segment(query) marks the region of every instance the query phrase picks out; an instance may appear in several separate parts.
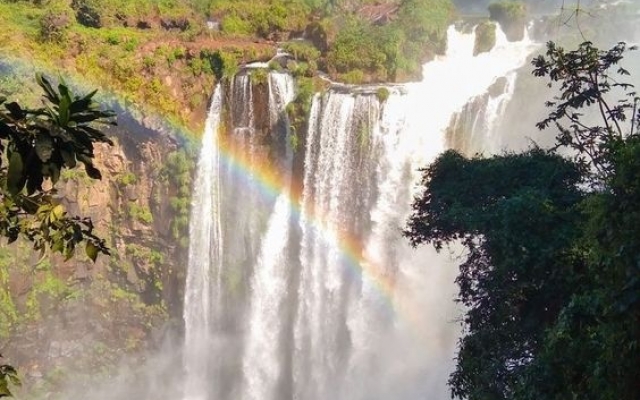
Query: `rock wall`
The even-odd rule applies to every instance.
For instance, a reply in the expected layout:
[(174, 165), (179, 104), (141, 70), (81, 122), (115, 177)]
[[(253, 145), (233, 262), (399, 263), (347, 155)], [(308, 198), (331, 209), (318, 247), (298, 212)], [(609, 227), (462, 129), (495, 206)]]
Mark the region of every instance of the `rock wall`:
[(126, 117), (124, 126), (112, 131), (115, 146), (101, 145), (96, 148), (96, 165), (102, 172), (103, 178), (99, 181), (90, 180), (82, 169), (66, 171), (58, 184), (61, 201), (69, 213), (91, 217), (100, 236), (106, 239), (111, 250), (111, 256), (100, 255), (94, 264), (84, 254), (84, 249), (78, 249), (74, 258), (65, 262), (61, 257), (35, 254), (26, 242), (0, 247), (0, 352), (22, 373), (25, 395), (29, 397), (55, 392), (60, 384), (71, 379), (78, 385), (90, 385), (96, 375), (113, 373), (123, 355), (142, 354), (164, 333), (181, 329), (182, 288), (187, 261), (188, 223), (193, 159), (174, 137), (146, 129)]

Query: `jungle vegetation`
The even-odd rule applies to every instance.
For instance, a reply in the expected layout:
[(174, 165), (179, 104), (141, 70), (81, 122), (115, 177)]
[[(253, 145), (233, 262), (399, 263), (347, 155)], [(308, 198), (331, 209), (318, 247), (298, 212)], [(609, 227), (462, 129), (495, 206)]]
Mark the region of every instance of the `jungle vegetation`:
[[(414, 245), (429, 243), (438, 249), (459, 242), (466, 250), (456, 281), (459, 287), (458, 301), (465, 306), (462, 336), (458, 344), (457, 365), (449, 380), (452, 396), (461, 399), (640, 399), (640, 341), (640, 144), (638, 98), (634, 88), (624, 81), (629, 72), (620, 65), (625, 52), (632, 49), (621, 43), (603, 52), (587, 41), (571, 52), (549, 42), (546, 54), (533, 59), (534, 73), (559, 91), (547, 104), (551, 112), (537, 127), (556, 131), (556, 145), (550, 151), (535, 147), (526, 152), (467, 158), (449, 150), (423, 171), (424, 192), (415, 201), (405, 234)], [(598, 115), (596, 122), (584, 115)]]
[(409, 80), (419, 76), (423, 61), (445, 49), (446, 30), (455, 13), (451, 0), (411, 0), (374, 2), (369, 0), (259, 0), (255, 1), (199, 0), (0, 0), (0, 53), (6, 61), (18, 56), (41, 68), (58, 70), (68, 76), (82, 76), (90, 87), (107, 87), (131, 104), (152, 109), (198, 131), (207, 102), (201, 93), (210, 91), (215, 81), (236, 72), (245, 62), (270, 60), (278, 46), (293, 52), (296, 62), (289, 66), (299, 73), (310, 77), (320, 70), (327, 72), (335, 79), (355, 83)]
[[(97, 91), (84, 95), (76, 95), (62, 80), (55, 89), (46, 77), (37, 74), (36, 80), (43, 92), (44, 106), (39, 108), (27, 108), (14, 101), (10, 102), (1, 97), (0, 104), (5, 110), (0, 110), (0, 235), (10, 243), (20, 239), (30, 242), (34, 251), (38, 251), (43, 256), (48, 252), (62, 254), (66, 260), (74, 256), (76, 247), (83, 244), (86, 256), (95, 262), (99, 253), (110, 254), (105, 240), (95, 235), (92, 219), (69, 215), (60, 201), (55, 186), (64, 172), (82, 165), (90, 179), (101, 179), (101, 172), (93, 164), (95, 143), (113, 143), (103, 132), (96, 128), (96, 124), (115, 125), (114, 112), (101, 110), (93, 98)], [(3, 362), (0, 366), (0, 397), (11, 396), (10, 384), (19, 385), (16, 369)], [(5, 325), (7, 316), (3, 315), (0, 321)]]

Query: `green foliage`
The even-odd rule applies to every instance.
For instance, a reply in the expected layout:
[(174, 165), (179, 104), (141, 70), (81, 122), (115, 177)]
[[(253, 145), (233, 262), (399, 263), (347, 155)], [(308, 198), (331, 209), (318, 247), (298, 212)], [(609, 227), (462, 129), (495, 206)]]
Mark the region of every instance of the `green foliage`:
[[(572, 287), (573, 297), (564, 307), (555, 326), (549, 332), (540, 356), (533, 365), (536, 371), (528, 376), (522, 389), (534, 395), (553, 393), (566, 397), (579, 392), (586, 398), (615, 399), (631, 399), (640, 397), (640, 388), (637, 384), (640, 373), (640, 361), (637, 356), (640, 336), (640, 238), (637, 228), (640, 218), (637, 206), (640, 202), (640, 148), (638, 98), (634, 89), (624, 78), (630, 73), (619, 65), (628, 48), (622, 42), (609, 50), (601, 51), (588, 42), (580, 45), (576, 51), (566, 51), (549, 42), (546, 57), (540, 56), (533, 61), (536, 76), (549, 77), (549, 85), (559, 83), (560, 94), (547, 104), (552, 110), (547, 118), (537, 124), (541, 130), (552, 124), (560, 131), (556, 137), (558, 145), (575, 151), (574, 161), (579, 167), (589, 186), (589, 195), (582, 205), (585, 216), (581, 227), (582, 241), (578, 243), (584, 258), (585, 268), (576, 285)], [(599, 124), (588, 125), (582, 115), (591, 112), (601, 116)], [(549, 381), (540, 380), (541, 375), (557, 377)], [(612, 100), (613, 95), (618, 96), (618, 100)]]
[(68, 283), (63, 281), (55, 276), (52, 272), (49, 264), (41, 268), (41, 272), (38, 275), (27, 297), (26, 304), (26, 314), (24, 318), (37, 321), (42, 318), (42, 314), (47, 314), (50, 310), (51, 306), (62, 300), (68, 299), (77, 296), (77, 291), (73, 290)]
[(311, 42), (305, 41), (291, 41), (283, 44), (282, 49), (293, 56), (296, 61), (316, 61), (321, 57), (321, 53)]
[(268, 62), (268, 68), (269, 70), (278, 71), (282, 71), (283, 68), (279, 62), (272, 60)]
[(208, 57), (213, 73), (217, 80), (234, 76), (239, 71), (239, 53), (220, 50), (215, 52)]
[(251, 35), (269, 39), (276, 39), (286, 32), (302, 30), (306, 24), (307, 16), (309, 11), (304, 3), (296, 1), (274, 0), (249, 2), (221, 1), (212, 6), (212, 11), (221, 16), (221, 29), (225, 34), (242, 36)]
[(384, 103), (389, 98), (390, 94), (389, 89), (385, 87), (381, 87), (376, 90), (376, 96), (378, 99), (380, 103)]
[(189, 59), (187, 64), (189, 68), (192, 72), (194, 76), (200, 76), (203, 72), (205, 64), (205, 63), (201, 58), (197, 57), (194, 57)]
[(24, 108), (15, 102), (5, 103), (5, 99), (0, 99), (6, 111), (0, 111), (0, 133), (1, 149), (6, 156), (6, 163), (0, 164), (0, 193), (1, 197), (0, 212), (0, 233), (12, 242), (21, 236), (31, 241), (35, 250), (43, 251), (47, 248), (62, 253), (68, 258), (72, 256), (76, 245), (85, 241), (89, 249), (97, 248), (100, 252), (108, 253), (103, 241), (93, 233), (93, 223), (88, 219), (68, 216), (62, 205), (56, 203), (50, 190), (43, 189), (43, 184), (47, 179), (55, 186), (63, 170), (76, 167), (78, 161), (84, 164), (86, 173), (93, 179), (101, 179), (100, 171), (93, 166), (93, 145), (97, 142), (112, 143), (103, 133), (91, 125), (97, 122), (109, 122), (114, 113), (99, 110), (92, 98), (96, 92), (83, 96), (75, 96), (62, 81), (55, 90), (46, 78), (38, 74), (37, 79), (49, 104), (45, 108), (33, 109)]
[[(451, 242), (461, 242), (467, 251), (456, 281), (459, 287), (459, 301), (465, 306), (464, 323), (465, 335), (460, 339), (456, 367), (449, 381), (453, 397), (468, 399), (634, 399), (640, 397), (638, 347), (640, 343), (640, 219), (640, 147), (638, 97), (623, 77), (629, 73), (618, 65), (627, 49), (623, 43), (603, 52), (584, 42), (576, 51), (566, 51), (549, 42), (546, 55), (533, 60), (536, 76), (548, 77), (550, 86), (558, 84), (560, 92), (548, 105), (552, 111), (538, 126), (541, 130), (553, 125), (558, 129), (556, 148), (548, 151), (534, 149), (524, 153), (469, 159), (449, 150), (424, 171), (424, 193), (416, 199), (406, 233), (413, 244), (430, 243), (438, 249)], [(582, 116), (593, 111), (601, 119), (590, 125)], [(571, 158), (557, 155), (557, 148), (570, 148)]]
[(191, 191), (191, 177), (194, 166), (193, 159), (189, 157), (184, 149), (182, 149), (169, 154), (165, 165), (160, 172), (160, 177), (174, 186), (176, 195), (170, 198), (170, 205), (175, 214), (170, 225), (170, 230), (174, 239), (178, 240), (182, 247), (188, 247), (188, 231), (190, 211)]
[(142, 261), (148, 264), (157, 266), (164, 263), (164, 255), (157, 251), (149, 248), (134, 244), (127, 244), (126, 249), (126, 253), (132, 256), (133, 259)]
[(269, 75), (269, 71), (268, 69), (260, 68), (256, 68), (258, 69), (253, 69), (250, 71), (250, 75), (252, 84), (257, 85), (268, 85)]
[(158, 19), (165, 21), (164, 26), (168, 29), (175, 27), (181, 29), (189, 25), (194, 13), (187, 1), (175, 0), (72, 0), (71, 6), (76, 13), (76, 18), (79, 23), (87, 27), (96, 28), (110, 27), (120, 25), (133, 21), (151, 21)]
[(114, 46), (120, 44), (121, 39), (120, 35), (115, 32), (110, 32), (107, 36), (107, 43)]
[[(546, 57), (542, 55), (533, 60), (534, 76), (549, 77), (550, 83), (560, 82), (561, 94), (546, 104), (554, 109), (548, 117), (538, 123), (537, 128), (542, 129), (554, 124), (559, 131), (556, 137), (557, 145), (568, 147), (576, 151), (574, 159), (582, 168), (585, 174), (590, 175), (592, 181), (606, 181), (614, 172), (611, 163), (611, 151), (628, 135), (637, 134), (638, 124), (634, 114), (639, 100), (632, 86), (623, 80), (630, 73), (623, 68), (617, 66), (627, 48), (626, 44), (620, 43), (607, 51), (600, 51), (589, 42), (582, 43), (576, 51), (567, 51), (549, 42)], [(582, 122), (584, 112), (593, 112), (600, 116), (603, 125), (589, 126)], [(623, 97), (615, 102), (608, 99), (613, 90), (622, 91)], [(613, 67), (615, 72), (609, 72)]]
[(316, 92), (313, 79), (309, 78), (299, 77), (296, 81), (297, 85), (296, 96), (293, 101), (286, 106), (286, 110), (291, 128), (290, 131), (291, 136), (292, 134), (291, 143), (296, 150), (299, 139), (298, 134), (305, 132), (308, 121), (307, 120), (309, 115), (314, 94)]
[(116, 178), (116, 182), (120, 185), (124, 187), (135, 184), (137, 181), (137, 176), (132, 172), (128, 171), (121, 174)]
[(339, 75), (340, 80), (348, 84), (357, 84), (362, 83), (365, 79), (365, 74), (362, 70), (358, 69), (354, 69)]
[(153, 215), (148, 207), (140, 205), (135, 202), (130, 202), (128, 208), (128, 213), (130, 217), (142, 223), (149, 224), (153, 222)]
[(251, 34), (253, 30), (253, 28), (248, 20), (236, 15), (230, 15), (225, 17), (221, 23), (221, 27), (222, 31), (229, 35), (240, 36), (247, 36)]
[(12, 366), (2, 363), (4, 364), (0, 364), (0, 397), (12, 397), (11, 386), (20, 386), (20, 381), (17, 372)]
[(335, 71), (340, 74), (348, 73), (354, 70), (362, 70), (362, 76), (347, 75), (353, 84), (365, 81), (387, 81), (420, 73), (420, 67), (426, 57), (443, 50), (446, 39), (446, 30), (452, 15), (452, 6), (449, 0), (408, 0), (402, 2), (394, 19), (389, 23), (382, 25), (376, 25), (356, 16), (349, 16), (341, 23), (335, 38), (327, 53), (327, 67), (330, 72)]
[(328, 55), (328, 61), (330, 66), (334, 67), (338, 73), (347, 73), (355, 69), (367, 70), (371, 69), (376, 70), (382, 67), (386, 57), (379, 49), (375, 34), (376, 28), (370, 26), (363, 20), (354, 17), (348, 19), (337, 35), (334, 45)]
[(428, 44), (443, 39), (446, 34), (446, 28), (451, 20), (453, 9), (452, 3), (447, 0), (406, 0), (401, 3), (401, 7), (399, 11), (399, 17), (397, 22), (403, 30), (408, 41), (417, 44)]
[(572, 162), (537, 149), (523, 154), (497, 156), (490, 159), (477, 158), (469, 160), (452, 151), (444, 153), (425, 172), (424, 184), (429, 188), (414, 204), (414, 213), (410, 220), (408, 234), (413, 244), (432, 243), (437, 249), (457, 239), (467, 248), (467, 258), (461, 265), (456, 282), (460, 288), (458, 300), (468, 309), (463, 319), (468, 332), (460, 341), (457, 367), (449, 380), (454, 397), (474, 399), (484, 392), (496, 399), (508, 398), (509, 389), (518, 381), (520, 369), (509, 367), (539, 352), (538, 344), (558, 311), (558, 305), (569, 299), (562, 289), (570, 282), (570, 277), (560, 271), (552, 276), (544, 276), (559, 263), (567, 272), (576, 266), (569, 246), (577, 235), (574, 229), (580, 217), (574, 210), (581, 197), (576, 187), (581, 175)]

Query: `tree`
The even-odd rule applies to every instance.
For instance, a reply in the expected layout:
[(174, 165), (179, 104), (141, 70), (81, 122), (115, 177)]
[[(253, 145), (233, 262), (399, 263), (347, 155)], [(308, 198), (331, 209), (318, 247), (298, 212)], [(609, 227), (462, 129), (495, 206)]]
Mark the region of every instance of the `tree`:
[[(438, 249), (447, 243), (460, 240), (467, 250), (467, 258), (460, 266), (460, 273), (456, 279), (459, 289), (458, 299), (468, 310), (463, 319), (466, 335), (460, 340), (457, 367), (450, 379), (452, 393), (457, 397), (473, 399), (509, 399), (509, 393), (531, 358), (537, 354), (544, 332), (554, 321), (561, 305), (567, 301), (566, 287), (571, 284), (571, 269), (580, 268), (571, 249), (579, 216), (575, 211), (582, 196), (577, 187), (580, 177), (578, 169), (569, 161), (540, 149), (534, 149), (524, 154), (508, 154), (487, 159), (480, 158), (466, 159), (454, 151), (447, 151), (425, 170), (424, 181), (427, 189), (422, 197), (416, 200), (407, 233), (413, 244), (432, 243)], [(558, 263), (564, 264), (563, 269), (554, 269)]]
[[(424, 193), (415, 200), (406, 233), (412, 244), (431, 243), (438, 249), (457, 240), (468, 250), (456, 281), (460, 289), (458, 300), (467, 307), (462, 321), (465, 329), (459, 344), (456, 368), (449, 382), (453, 397), (472, 399), (640, 399), (640, 358), (638, 354), (640, 335), (640, 202), (640, 148), (638, 100), (632, 86), (622, 80), (629, 73), (618, 65), (628, 48), (622, 43), (602, 52), (588, 42), (569, 52), (549, 42), (546, 55), (533, 59), (534, 75), (549, 78), (549, 87), (559, 83), (559, 94), (547, 104), (552, 110), (538, 126), (541, 130), (554, 125), (558, 131), (556, 147), (547, 151), (536, 148), (524, 153), (467, 159), (452, 151), (445, 153), (423, 172)], [(595, 114), (601, 117), (594, 123), (588, 123), (585, 114)], [(571, 157), (561, 157), (556, 151), (569, 148)]]
[(56, 197), (55, 185), (64, 169), (73, 168), (82, 162), (89, 177), (100, 180), (101, 172), (93, 166), (94, 144), (100, 142), (112, 144), (111, 140), (101, 131), (92, 126), (96, 123), (116, 124), (110, 119), (115, 115), (110, 111), (101, 111), (93, 100), (96, 90), (82, 97), (74, 95), (65, 83), (61, 82), (55, 91), (45, 77), (37, 74), (37, 80), (44, 93), (44, 97), (48, 104), (38, 109), (24, 108), (15, 102), (8, 103), (0, 97), (0, 104), (4, 105), (6, 111), (0, 111), (0, 152), (3, 156), (0, 160), (0, 234), (12, 242), (21, 237), (32, 242), (34, 250), (43, 251), (47, 249), (62, 253), (66, 258), (70, 258), (78, 244), (85, 242), (87, 255), (94, 260), (99, 252), (109, 254), (104, 242), (93, 233), (93, 225), (90, 219), (68, 215)]
[[(63, 170), (76, 167), (79, 163), (83, 164), (88, 176), (94, 179), (101, 179), (101, 173), (93, 164), (95, 142), (113, 144), (108, 137), (93, 126), (100, 123), (115, 124), (113, 112), (100, 110), (93, 98), (97, 91), (81, 96), (74, 95), (65, 82), (60, 82), (56, 90), (44, 76), (38, 74), (35, 79), (44, 92), (45, 105), (38, 109), (25, 108), (15, 102), (6, 102), (6, 98), (0, 98), (0, 105), (4, 105), (4, 110), (0, 110), (0, 235), (6, 238), (9, 243), (21, 238), (31, 242), (34, 250), (43, 253), (47, 250), (60, 253), (67, 259), (73, 257), (77, 245), (84, 243), (86, 255), (94, 261), (99, 253), (110, 254), (105, 242), (95, 234), (92, 220), (68, 215), (58, 197), (55, 186)], [(0, 367), (0, 397), (10, 396), (9, 384), (18, 382), (15, 368), (3, 363)]]

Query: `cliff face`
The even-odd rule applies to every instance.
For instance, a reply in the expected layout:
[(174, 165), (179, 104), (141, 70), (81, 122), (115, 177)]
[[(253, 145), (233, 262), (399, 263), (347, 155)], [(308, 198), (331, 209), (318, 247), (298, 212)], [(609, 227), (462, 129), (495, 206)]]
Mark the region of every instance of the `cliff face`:
[(180, 329), (182, 288), (186, 264), (190, 183), (193, 162), (174, 138), (147, 130), (130, 121), (112, 132), (115, 146), (101, 145), (96, 150), (96, 165), (102, 172), (102, 181), (91, 180), (80, 170), (66, 171), (57, 187), (68, 213), (91, 217), (100, 236), (106, 239), (112, 251), (111, 256), (99, 256), (95, 264), (84, 256), (84, 249), (79, 249), (75, 257), (65, 262), (58, 256), (40, 256), (32, 251), (27, 243), (16, 243), (0, 248), (0, 351), (22, 373), (27, 391), (47, 394), (69, 378), (79, 385), (97, 372), (110, 373), (123, 355), (137, 353), (150, 346), (153, 337), (162, 329)]

